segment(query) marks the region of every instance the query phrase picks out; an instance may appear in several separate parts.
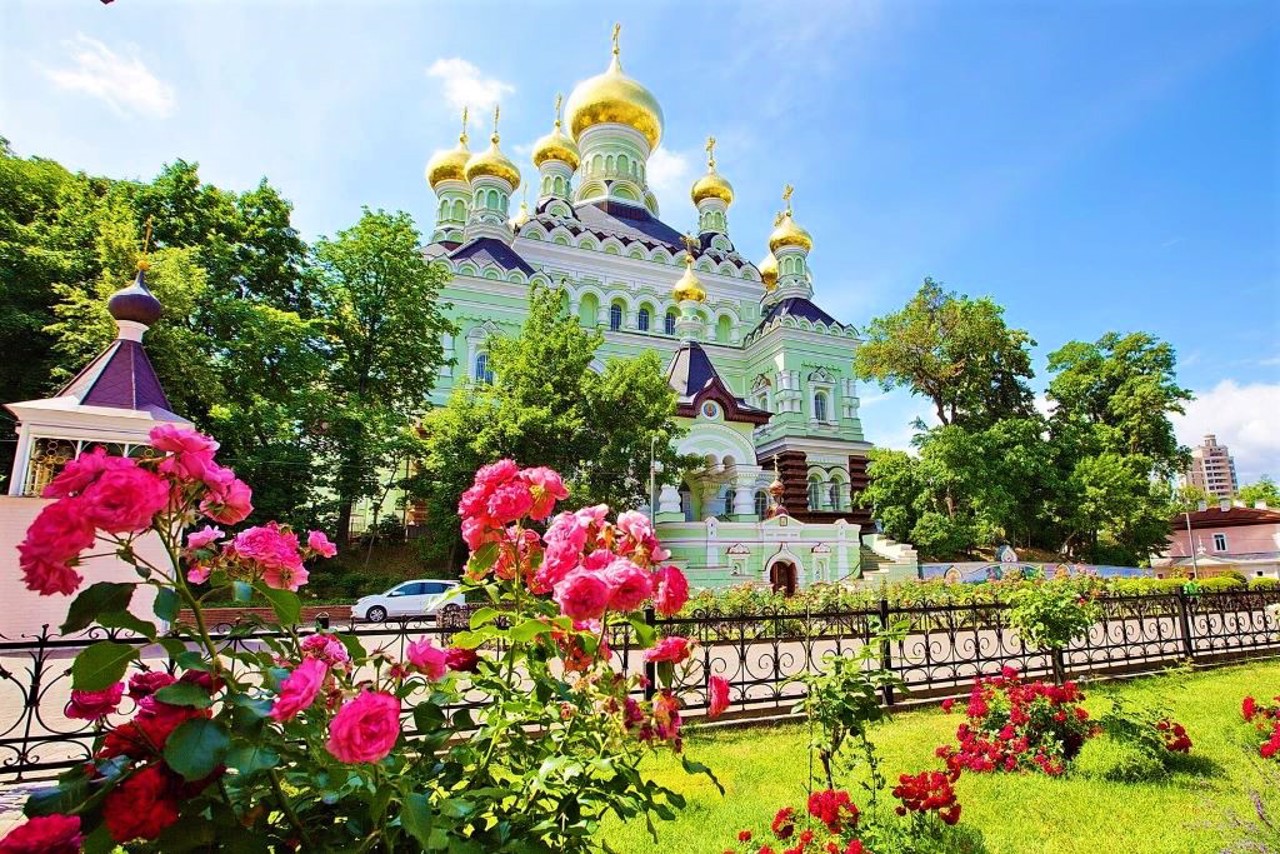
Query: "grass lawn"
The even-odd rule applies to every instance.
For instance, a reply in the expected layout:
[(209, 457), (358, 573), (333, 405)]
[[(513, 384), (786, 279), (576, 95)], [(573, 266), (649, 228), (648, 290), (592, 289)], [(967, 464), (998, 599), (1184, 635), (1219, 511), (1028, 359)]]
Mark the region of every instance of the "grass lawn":
[[(1086, 707), (1096, 715), (1110, 708), (1105, 693), (1114, 692), (1135, 700), (1153, 700), (1171, 709), (1174, 718), (1185, 725), (1194, 743), (1189, 761), (1162, 781), (1137, 783), (1112, 783), (1078, 770), (1058, 779), (1040, 775), (966, 774), (956, 786), (963, 809), (961, 823), (981, 830), (989, 854), (1209, 854), (1240, 838), (1228, 826), (1228, 814), (1253, 817), (1249, 790), (1266, 790), (1261, 774), (1245, 746), (1249, 731), (1240, 719), (1240, 700), (1247, 694), (1268, 698), (1280, 693), (1280, 662), (1265, 662), (1192, 673), (1176, 672), (1129, 682), (1086, 686)], [(803, 810), (809, 776), (806, 727), (789, 725), (691, 733), (684, 746), (689, 758), (710, 765), (727, 791), (723, 798), (705, 777), (689, 777), (667, 756), (649, 766), (651, 777), (683, 793), (690, 803), (676, 822), (659, 823), (660, 845), (655, 846), (642, 823), (608, 825), (605, 838), (620, 852), (672, 851), (681, 854), (720, 854), (743, 827), (763, 828), (778, 808), (789, 803)], [(873, 732), (891, 783), (899, 773), (942, 767), (934, 748), (952, 740), (962, 714), (946, 715), (935, 707), (900, 714)]]

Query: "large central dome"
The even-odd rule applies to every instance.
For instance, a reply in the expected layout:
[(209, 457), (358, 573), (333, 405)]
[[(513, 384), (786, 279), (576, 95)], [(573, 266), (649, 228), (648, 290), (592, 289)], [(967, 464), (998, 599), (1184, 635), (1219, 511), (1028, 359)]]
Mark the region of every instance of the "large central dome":
[(586, 129), (598, 124), (615, 123), (628, 126), (640, 132), (648, 140), (651, 150), (656, 148), (662, 136), (663, 124), (662, 109), (654, 96), (641, 84), (623, 74), (620, 63), (618, 47), (615, 34), (613, 57), (609, 67), (605, 72), (581, 82), (572, 91), (566, 106), (570, 131), (577, 141)]

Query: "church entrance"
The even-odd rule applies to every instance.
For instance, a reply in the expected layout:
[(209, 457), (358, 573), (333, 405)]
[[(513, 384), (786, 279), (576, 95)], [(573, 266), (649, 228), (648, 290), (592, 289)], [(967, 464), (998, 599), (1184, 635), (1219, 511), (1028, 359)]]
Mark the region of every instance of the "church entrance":
[(782, 593), (788, 597), (794, 596), (796, 589), (796, 568), (794, 563), (787, 561), (779, 561), (771, 566), (769, 573), (770, 581), (774, 593)]

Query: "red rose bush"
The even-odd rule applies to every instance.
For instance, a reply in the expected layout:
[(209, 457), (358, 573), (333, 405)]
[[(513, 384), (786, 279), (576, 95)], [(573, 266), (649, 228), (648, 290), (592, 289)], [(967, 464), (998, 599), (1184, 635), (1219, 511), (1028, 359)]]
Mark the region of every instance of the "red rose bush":
[(1259, 754), (1264, 758), (1280, 762), (1280, 696), (1274, 697), (1274, 704), (1260, 704), (1253, 696), (1246, 696), (1242, 702), (1241, 710), (1244, 721), (1252, 725), (1262, 740), (1258, 747)]
[[(392, 640), (372, 650), (356, 635), (300, 629), (297, 591), (309, 581), (312, 559), (333, 556), (336, 548), (321, 531), (301, 534), (274, 522), (232, 530), (252, 513), (252, 490), (216, 460), (217, 442), (194, 431), (165, 424), (152, 432), (152, 453), (125, 459), (95, 449), (68, 463), (45, 493), (54, 500), (37, 516), (18, 552), (26, 586), (40, 595), (76, 595), (62, 629), (66, 635), (97, 625), (140, 635), (143, 644), (104, 639), (83, 649), (71, 665), (72, 695), (65, 713), (97, 727), (92, 760), (64, 773), (55, 789), (33, 795), (25, 807), (29, 819), (0, 840), (0, 852), (213, 850), (335, 851), (514, 850), (597, 851), (602, 816), (672, 818), (682, 796), (639, 775), (638, 764), (654, 748), (681, 749), (681, 701), (673, 690), (676, 669), (690, 666), (691, 646), (684, 638), (657, 640), (638, 612), (647, 607), (674, 615), (688, 599), (688, 586), (642, 513), (624, 512), (613, 521), (606, 506), (555, 513), (569, 493), (557, 472), (504, 460), (481, 469), (459, 503), (463, 536), (472, 551), (463, 584), (471, 597), (486, 600), (448, 646), (435, 635)], [(631, 631), (659, 673), (651, 689), (613, 669), (609, 641), (613, 632)], [(269, 604), (275, 619), (245, 623), (228, 638), (206, 630), (206, 601)], [(86, 580), (85, 556), (106, 551), (137, 568), (138, 581)], [(730, 703), (728, 682), (712, 676), (707, 687), (710, 714), (716, 716)], [(145, 561), (135, 547), (142, 537), (158, 539), (169, 560)], [(141, 588), (153, 589), (155, 622), (134, 603)], [(140, 660), (142, 648), (162, 649), (168, 661)], [(711, 774), (682, 756), (686, 771)]]

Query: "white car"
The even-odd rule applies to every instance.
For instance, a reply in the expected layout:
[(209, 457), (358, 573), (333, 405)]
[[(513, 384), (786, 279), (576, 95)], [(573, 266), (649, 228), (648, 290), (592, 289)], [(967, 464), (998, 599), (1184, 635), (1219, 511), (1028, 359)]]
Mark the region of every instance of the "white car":
[(441, 580), (410, 580), (399, 584), (383, 593), (360, 598), (352, 608), (352, 617), (371, 622), (381, 622), (389, 618), (421, 617), (435, 614), (445, 607), (452, 605), (462, 606), (465, 602), (464, 594), (459, 590), (460, 582)]

